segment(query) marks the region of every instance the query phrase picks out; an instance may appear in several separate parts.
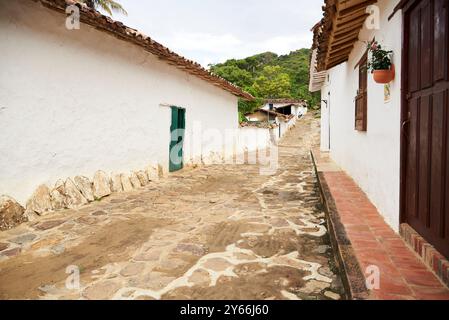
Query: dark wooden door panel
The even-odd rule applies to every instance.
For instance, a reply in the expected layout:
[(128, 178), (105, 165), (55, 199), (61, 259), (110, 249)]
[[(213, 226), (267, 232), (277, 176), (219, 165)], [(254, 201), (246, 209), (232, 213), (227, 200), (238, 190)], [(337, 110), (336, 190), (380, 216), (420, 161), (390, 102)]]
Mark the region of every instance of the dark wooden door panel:
[(417, 166), (418, 136), (418, 130), (419, 110), (418, 106), (420, 99), (416, 98), (411, 100), (409, 104), (410, 124), (410, 131), (407, 137), (408, 147), (408, 151), (406, 165), (406, 172), (407, 182), (409, 182), (405, 185), (406, 191), (406, 211), (409, 217), (418, 218), (417, 201), (417, 189), (418, 185), (417, 180), (418, 180), (417, 169), (416, 171)]
[(420, 26), (420, 57), (421, 77), (421, 81), (419, 89), (429, 88), (433, 84), (432, 77), (432, 70), (431, 66), (432, 60), (432, 22), (433, 24), (432, 15), (432, 9), (430, 0), (426, 0), (421, 7)]
[(447, 5), (448, 0), (435, 0), (434, 9), (435, 7), (434, 24), (434, 66), (433, 71), (434, 77), (434, 81), (444, 80), (446, 76), (447, 68), (447, 64), (444, 60), (449, 58), (447, 49), (448, 43), (447, 39), (448, 37), (447, 27), (448, 19), (444, 6)]
[(414, 92), (418, 90), (420, 85), (420, 68), (418, 68), (420, 61), (420, 54), (419, 47), (420, 49), (419, 40), (419, 36), (418, 38), (420, 27), (420, 11), (419, 7), (409, 13), (410, 24), (409, 27), (409, 32), (410, 36), (409, 40), (408, 57), (408, 75), (409, 91)]
[(449, 134), (448, 130), (449, 118), (449, 93), (448, 70), (449, 59), (448, 46), (449, 39), (448, 0), (422, 0), (416, 2), (415, 6), (404, 13), (404, 31), (407, 38), (404, 57), (409, 60), (404, 63), (405, 73), (405, 107), (408, 125), (403, 143), (405, 174), (403, 187), (404, 197), (403, 214), (404, 220), (408, 223), (438, 250), (449, 258)]
[(441, 223), (442, 221), (444, 226), (444, 175), (446, 155), (443, 151), (445, 150), (445, 97), (446, 93), (444, 91), (434, 95), (432, 109), (432, 136), (431, 134), (432, 140), (430, 157), (431, 161), (430, 171), (430, 215), (427, 227), (432, 229), (432, 233), (444, 237), (444, 234), (441, 234)]
[(419, 124), (418, 133), (419, 131), (418, 151), (418, 167), (417, 165), (418, 173), (418, 209), (419, 219), (422, 224), (426, 225), (429, 218), (429, 166), (430, 164), (428, 155), (430, 148), (430, 113), (431, 109), (430, 101), (431, 99), (428, 95), (421, 98), (419, 106), (419, 116), (418, 120)]

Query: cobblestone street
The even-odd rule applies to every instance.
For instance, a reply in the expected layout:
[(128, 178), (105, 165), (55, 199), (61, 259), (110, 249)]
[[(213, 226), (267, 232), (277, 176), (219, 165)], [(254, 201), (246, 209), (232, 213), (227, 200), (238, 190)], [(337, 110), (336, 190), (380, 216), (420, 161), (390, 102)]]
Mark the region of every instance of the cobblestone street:
[[(186, 169), (134, 192), (115, 194), (77, 210), (67, 210), (45, 216), (35, 221), (26, 223), (14, 229), (0, 233), (0, 299), (249, 299), (344, 299), (341, 281), (335, 266), (319, 196), (319, 190), (309, 150), (319, 142), (319, 120), (309, 113), (281, 142), (279, 153), (280, 168), (274, 176), (260, 175), (258, 165), (218, 165)], [(66, 288), (67, 269), (71, 265), (80, 269), (81, 285), (78, 289)]]

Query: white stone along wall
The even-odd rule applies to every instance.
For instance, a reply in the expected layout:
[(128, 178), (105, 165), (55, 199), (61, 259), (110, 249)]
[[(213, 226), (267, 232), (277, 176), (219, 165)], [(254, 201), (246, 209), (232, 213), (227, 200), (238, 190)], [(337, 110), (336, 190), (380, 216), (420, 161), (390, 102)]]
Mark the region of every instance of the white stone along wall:
[(53, 186), (58, 179), (82, 175), (92, 178), (93, 174), (100, 169), (109, 174), (113, 172), (127, 172), (143, 169), (153, 162), (168, 168), (171, 112), (168, 105), (175, 105), (186, 109), (186, 129), (185, 160), (206, 156), (212, 152), (223, 153), (223, 145), (218, 143), (200, 142), (200, 147), (194, 148), (189, 136), (195, 125), (203, 130), (212, 129), (224, 133), (225, 129), (238, 129), (237, 98), (229, 93), (163, 62), (139, 47), (82, 24), (80, 30), (69, 31), (65, 27), (65, 16), (27, 0), (0, 0), (0, 194), (8, 194), (23, 204), (38, 186), (42, 184)]
[[(368, 30), (365, 26), (359, 35), (359, 39), (347, 62), (333, 68), (328, 72), (329, 80), (325, 82), (321, 92), (323, 100), (327, 100), (327, 105), (323, 102), (321, 106), (322, 116), (321, 148), (328, 151), (330, 143), (330, 155), (360, 186), (387, 221), (397, 231), (399, 227), (400, 127), (401, 44), (402, 22), (401, 12), (397, 13), (389, 22), (387, 18), (392, 12), (399, 0), (382, 0), (377, 3), (380, 9), (380, 30)], [(396, 67), (396, 78), (391, 84), (391, 99), (388, 103), (384, 101), (384, 86), (373, 81), (372, 75), (368, 73), (368, 127), (367, 132), (359, 132), (354, 129), (355, 105), (355, 98), (358, 87), (358, 70), (356, 66), (366, 49), (366, 41), (371, 41), (375, 37), (386, 49), (394, 51), (393, 61)]]

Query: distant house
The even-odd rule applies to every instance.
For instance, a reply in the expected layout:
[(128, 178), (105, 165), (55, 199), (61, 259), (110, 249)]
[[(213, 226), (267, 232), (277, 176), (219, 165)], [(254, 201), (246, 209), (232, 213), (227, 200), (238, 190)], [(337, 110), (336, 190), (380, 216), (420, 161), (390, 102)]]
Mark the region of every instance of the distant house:
[[(1, 45), (0, 74), (0, 194), (8, 194), (24, 204), (38, 186), (46, 184), (51, 192), (67, 183), (73, 185), (66, 177), (91, 176), (99, 170), (112, 177), (117, 177), (115, 187), (119, 189), (129, 185), (129, 181), (120, 182), (120, 177), (127, 179), (133, 172), (151, 167), (163, 172), (175, 171), (196, 160), (223, 153), (223, 149), (233, 146), (195, 140), (192, 131), (195, 126), (205, 130), (212, 129), (224, 134), (227, 129), (238, 129), (238, 98), (253, 99), (251, 95), (225, 80), (212, 74), (198, 64), (184, 58), (136, 30), (115, 21), (84, 5), (77, 4), (81, 22), (79, 29), (67, 28), (66, 7), (75, 3), (68, 0), (15, 0), (0, 2), (0, 41)], [(186, 130), (173, 140), (172, 134), (177, 128)], [(44, 187), (45, 199), (52, 200)], [(42, 210), (52, 210), (51, 206), (46, 205)], [(177, 155), (174, 162), (170, 153)]]
[[(321, 91), (321, 150), (330, 152), (330, 157), (349, 174), (367, 195), (393, 229), (399, 231), (400, 225), (411, 227), (444, 256), (449, 259), (449, 38), (449, 6), (447, 0), (419, 0), (337, 1), (325, 0), (323, 20), (314, 27), (314, 41), (311, 66), (310, 91)], [(376, 39), (385, 49), (393, 51), (392, 57), (396, 72), (394, 80), (385, 84), (376, 83), (367, 68), (370, 57), (367, 52), (367, 43)], [(368, 6), (374, 4), (374, 8), (367, 10)]]
[(307, 102), (303, 100), (299, 99), (269, 99), (264, 101), (265, 103), (262, 109), (275, 111), (282, 114), (287, 115), (293, 115), (297, 117), (304, 115), (307, 111)]
[(249, 122), (260, 122), (277, 123), (280, 121), (284, 121), (288, 118), (286, 116), (282, 114), (275, 111), (270, 110), (266, 110), (262, 108), (259, 109), (251, 113), (245, 114), (245, 116)]
[(266, 100), (264, 105), (252, 113), (244, 114), (248, 122), (265, 122), (273, 125), (277, 128), (276, 132), (277, 138), (281, 138), (290, 128), (296, 124), (297, 119), (304, 115), (307, 111), (307, 105), (305, 101), (301, 100), (278, 99), (276, 100)]

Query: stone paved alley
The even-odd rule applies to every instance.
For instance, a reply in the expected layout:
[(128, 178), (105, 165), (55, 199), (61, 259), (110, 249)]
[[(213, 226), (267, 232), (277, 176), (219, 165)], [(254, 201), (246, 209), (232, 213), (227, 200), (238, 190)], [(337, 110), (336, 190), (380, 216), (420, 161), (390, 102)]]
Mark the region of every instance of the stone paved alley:
[[(295, 299), (344, 299), (344, 294), (340, 279), (335, 268), (319, 196), (319, 191), (309, 151), (319, 140), (319, 120), (309, 114), (285, 137), (280, 146), (280, 170), (273, 176), (261, 176), (257, 165), (219, 165), (187, 169), (133, 192), (116, 194), (77, 210), (67, 210), (52, 214), (0, 234), (0, 299), (7, 299)], [(82, 286), (78, 289), (66, 289), (66, 268), (73, 265), (79, 267)]]

